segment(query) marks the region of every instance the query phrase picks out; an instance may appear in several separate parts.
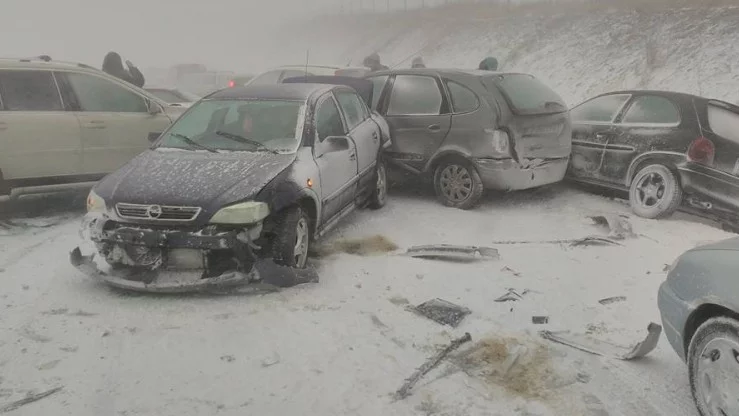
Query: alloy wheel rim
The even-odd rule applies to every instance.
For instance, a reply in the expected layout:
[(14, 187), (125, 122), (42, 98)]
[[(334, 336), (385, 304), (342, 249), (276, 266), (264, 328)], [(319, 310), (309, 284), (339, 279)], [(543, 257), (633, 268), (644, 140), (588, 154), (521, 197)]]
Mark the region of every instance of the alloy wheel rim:
[(739, 398), (737, 394), (739, 390), (739, 343), (735, 340), (724, 337), (719, 337), (712, 340), (706, 345), (698, 358), (695, 378), (697, 399), (710, 416), (727, 416), (739, 414)]
[(650, 173), (639, 179), (636, 189), (636, 196), (639, 204), (645, 208), (652, 208), (659, 204), (663, 199), (665, 195), (667, 186), (665, 178), (661, 175), (657, 173)]
[(296, 241), (294, 249), (295, 266), (302, 267), (305, 263), (307, 259), (308, 249), (308, 237), (309, 233), (307, 220), (302, 216), (298, 221), (296, 227)]
[(473, 185), (472, 177), (469, 172), (465, 167), (458, 165), (449, 165), (443, 169), (440, 175), (440, 185), (441, 191), (445, 198), (453, 202), (459, 203), (468, 199), (472, 193)]

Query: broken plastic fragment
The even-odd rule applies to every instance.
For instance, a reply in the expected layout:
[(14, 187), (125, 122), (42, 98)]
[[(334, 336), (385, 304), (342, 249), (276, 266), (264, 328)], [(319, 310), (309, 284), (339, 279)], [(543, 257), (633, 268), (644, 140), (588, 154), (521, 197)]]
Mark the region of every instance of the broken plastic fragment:
[(464, 317), (470, 314), (471, 310), (465, 307), (457, 305), (447, 301), (438, 298), (423, 303), (415, 307), (411, 306), (407, 308), (440, 324), (455, 327), (464, 319)]
[(569, 346), (591, 354), (603, 356), (608, 356), (623, 360), (631, 360), (640, 358), (646, 355), (656, 348), (662, 331), (661, 325), (652, 322), (648, 326), (648, 334), (644, 340), (629, 348), (594, 339), (581, 334), (571, 334), (567, 332), (560, 332), (540, 331), (540, 336), (547, 340)]
[(419, 258), (436, 258), (452, 260), (480, 260), (499, 259), (499, 254), (496, 249), (489, 247), (467, 246), (442, 244), (434, 245), (413, 246), (407, 250), (406, 255)]

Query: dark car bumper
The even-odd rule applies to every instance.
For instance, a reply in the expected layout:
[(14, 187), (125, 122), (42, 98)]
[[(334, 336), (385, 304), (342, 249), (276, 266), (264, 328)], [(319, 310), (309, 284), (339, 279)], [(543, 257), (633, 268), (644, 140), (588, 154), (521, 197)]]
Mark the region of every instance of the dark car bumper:
[(678, 170), (680, 175), (681, 185), (686, 192), (694, 194), (711, 201), (734, 209), (739, 209), (739, 177), (735, 176), (701, 164), (687, 162), (678, 166)]
[(684, 338), (684, 331), (685, 325), (694, 308), (687, 302), (679, 298), (670, 286), (668, 281), (664, 281), (661, 285), (658, 292), (658, 305), (663, 325), (664, 333), (670, 344), (684, 362), (686, 357)]
[(559, 182), (563, 179), (567, 170), (569, 158), (563, 158), (531, 161), (529, 166), (524, 167), (513, 159), (489, 159), (477, 158), (473, 161), (481, 177), (485, 189), (506, 190), (520, 190), (532, 188)]

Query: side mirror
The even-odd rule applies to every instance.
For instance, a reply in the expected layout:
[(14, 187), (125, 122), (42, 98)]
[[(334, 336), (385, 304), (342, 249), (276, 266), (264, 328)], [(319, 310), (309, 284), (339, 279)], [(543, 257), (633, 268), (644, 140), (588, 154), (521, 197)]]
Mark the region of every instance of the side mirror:
[(163, 108), (160, 105), (153, 101), (149, 100), (147, 103), (148, 109), (148, 113), (151, 115), (155, 115), (159, 114), (163, 112)]
[(348, 137), (344, 136), (329, 136), (323, 141), (327, 147), (326, 152), (334, 152), (347, 150), (350, 148), (349, 141)]

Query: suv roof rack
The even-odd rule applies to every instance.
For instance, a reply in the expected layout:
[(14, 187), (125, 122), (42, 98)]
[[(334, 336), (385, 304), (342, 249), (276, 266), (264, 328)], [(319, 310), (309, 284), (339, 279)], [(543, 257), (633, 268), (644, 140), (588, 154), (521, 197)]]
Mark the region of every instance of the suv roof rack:
[(16, 59), (20, 62), (32, 62), (36, 61), (51, 62), (62, 64), (72, 65), (87, 69), (98, 69), (94, 67), (83, 63), (70, 61), (53, 61), (49, 55), (39, 55), (39, 56), (24, 58), (1, 58), (3, 59), (7, 59), (11, 60)]

